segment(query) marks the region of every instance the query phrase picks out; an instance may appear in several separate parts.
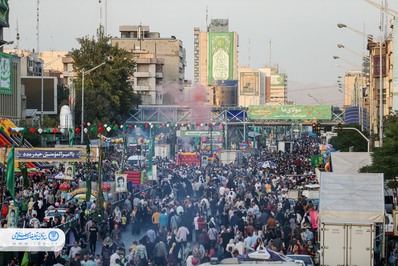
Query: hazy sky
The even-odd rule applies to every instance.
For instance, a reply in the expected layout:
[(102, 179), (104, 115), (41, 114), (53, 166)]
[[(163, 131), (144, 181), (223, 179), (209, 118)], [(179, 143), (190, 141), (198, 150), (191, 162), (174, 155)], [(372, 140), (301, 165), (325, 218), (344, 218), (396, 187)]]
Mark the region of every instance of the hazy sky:
[[(343, 23), (353, 28), (379, 37), (380, 11), (363, 0), (148, 0), (144, 1), (124, 0), (107, 0), (107, 34), (120, 38), (119, 25), (149, 25), (151, 31), (160, 32), (161, 37), (175, 36), (183, 41), (187, 54), (186, 78), (193, 80), (193, 29), (198, 26), (204, 31), (206, 27), (206, 6), (208, 10), (208, 19), (221, 18), (229, 19), (229, 30), (239, 33), (239, 65), (246, 67), (258, 68), (270, 63), (279, 65), (280, 71), (288, 74), (288, 99), (316, 104), (314, 98), (322, 103), (337, 104), (342, 103), (342, 93), (338, 92), (337, 80), (346, 70), (355, 68), (346, 61), (360, 65), (361, 58), (347, 49), (336, 48), (338, 43), (361, 54), (365, 47), (365, 39), (350, 29), (339, 29), (336, 23)], [(70, 0), (40, 0), (40, 50), (68, 50), (79, 47), (76, 38), (86, 36), (94, 36), (100, 23), (100, 12), (105, 0)], [(19, 49), (37, 49), (37, 0), (10, 0), (10, 28), (5, 30), (3, 38), (16, 41), (16, 25), (18, 20), (20, 37)], [(388, 0), (388, 7), (398, 11), (398, 1)], [(332, 58), (335, 54), (344, 60), (337, 61)], [(382, 0), (375, 0), (379, 5)], [(343, 67), (336, 67), (337, 63)], [(272, 44), (270, 49), (270, 39)]]

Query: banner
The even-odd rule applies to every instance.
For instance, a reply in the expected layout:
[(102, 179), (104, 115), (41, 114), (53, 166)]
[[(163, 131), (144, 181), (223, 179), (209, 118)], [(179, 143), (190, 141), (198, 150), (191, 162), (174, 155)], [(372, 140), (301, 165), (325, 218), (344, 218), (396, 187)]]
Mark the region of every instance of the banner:
[(9, 7), (8, 0), (0, 0), (0, 26), (5, 27), (9, 27)]
[(257, 72), (241, 72), (240, 75), (240, 95), (251, 96), (260, 94), (259, 93), (259, 73)]
[(3, 94), (12, 95), (13, 91), (12, 80), (13, 80), (12, 75), (12, 55), (3, 53), (0, 53), (0, 94)]
[(306, 106), (302, 105), (268, 106), (259, 105), (255, 106), (249, 106), (248, 115), (248, 119), (269, 120), (330, 120), (332, 116), (332, 109), (330, 105)]
[[(210, 137), (210, 130), (190, 130), (188, 131), (184, 130), (180, 130), (180, 134), (179, 137)], [(211, 137), (218, 137), (222, 136), (222, 132), (220, 131), (212, 131), (211, 135), (213, 136)]]
[(115, 175), (116, 185), (116, 192), (126, 192), (127, 190), (127, 174), (117, 174)]
[(45, 161), (46, 162), (85, 162), (87, 157), (85, 149), (81, 148), (15, 148), (15, 161), (24, 162), (22, 161), (29, 162), (41, 162)]
[(285, 84), (286, 74), (275, 74), (271, 76), (271, 86), (285, 86)]
[(209, 32), (208, 35), (208, 83), (211, 84), (216, 80), (230, 80), (234, 79), (233, 75), (234, 67), (234, 32)]
[(62, 250), (65, 244), (65, 235), (63, 231), (59, 229), (55, 228), (44, 229), (24, 228), (4, 228), (1, 230), (2, 234), (2, 241), (0, 241), (0, 252), (8, 251), (17, 251), (15, 252), (28, 251), (30, 252), (35, 251), (52, 251), (54, 252)]

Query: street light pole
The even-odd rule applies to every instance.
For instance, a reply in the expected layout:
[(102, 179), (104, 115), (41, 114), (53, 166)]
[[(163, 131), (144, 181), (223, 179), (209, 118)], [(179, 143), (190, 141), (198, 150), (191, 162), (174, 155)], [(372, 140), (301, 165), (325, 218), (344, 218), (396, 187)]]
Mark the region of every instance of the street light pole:
[(90, 73), (96, 69), (106, 64), (106, 62), (104, 62), (86, 71), (83, 70), (82, 73), (82, 102), (81, 119), (81, 144), (85, 143), (84, 142), (84, 130), (83, 126), (84, 118), (84, 102), (85, 80), (85, 75)]
[(370, 139), (365, 136), (361, 131), (356, 128), (350, 127), (344, 127), (340, 129), (345, 130), (354, 130), (358, 132), (367, 142), (367, 152), (370, 152)]

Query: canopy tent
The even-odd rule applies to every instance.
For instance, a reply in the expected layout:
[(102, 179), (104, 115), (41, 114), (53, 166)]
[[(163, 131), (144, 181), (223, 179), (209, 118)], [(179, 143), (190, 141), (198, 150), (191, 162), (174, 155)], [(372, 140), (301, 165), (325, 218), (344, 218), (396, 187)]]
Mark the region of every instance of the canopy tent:
[(360, 168), (364, 166), (369, 165), (372, 163), (370, 153), (366, 152), (333, 152), (331, 153), (331, 157), (332, 169), (333, 173), (358, 173)]
[(319, 219), (323, 222), (350, 223), (361, 223), (365, 222), (378, 223), (382, 223), (384, 218), (384, 176), (380, 173), (351, 173), (339, 174), (327, 172), (321, 172)]
[(263, 168), (276, 168), (277, 166), (278, 165), (274, 162), (270, 161), (265, 161), (263, 162), (259, 162), (257, 166)]

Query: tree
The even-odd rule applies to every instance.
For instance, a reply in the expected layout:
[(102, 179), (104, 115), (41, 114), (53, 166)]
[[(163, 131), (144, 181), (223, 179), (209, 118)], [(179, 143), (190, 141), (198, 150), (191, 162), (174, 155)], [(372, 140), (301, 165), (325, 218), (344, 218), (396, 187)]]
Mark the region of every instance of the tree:
[[(125, 50), (110, 44), (110, 37), (106, 37), (99, 31), (97, 38), (91, 37), (77, 38), (81, 49), (75, 49), (71, 51), (71, 56), (74, 61), (74, 70), (80, 75), (75, 85), (77, 98), (76, 99), (75, 118), (78, 126), (81, 122), (119, 123), (123, 123), (129, 116), (130, 109), (140, 104), (141, 100), (139, 95), (134, 93), (128, 80), (132, 76), (136, 66), (131, 54)], [(82, 73), (98, 66), (105, 62), (104, 65), (85, 75), (85, 94), (84, 121), (81, 121), (81, 104), (82, 82)]]
[[(330, 142), (335, 149), (344, 152), (348, 152), (350, 149), (350, 147), (353, 147), (353, 151), (356, 152), (367, 152), (367, 142), (359, 133), (354, 130), (344, 130), (344, 129), (340, 132), (338, 132), (338, 136), (337, 137), (333, 137)], [(360, 126), (357, 124), (348, 124), (343, 127), (349, 127), (356, 128), (360, 131)]]
[(384, 177), (387, 187), (396, 189), (398, 185), (396, 178), (398, 174), (398, 134), (397, 136), (398, 128), (398, 113), (394, 113), (384, 119), (384, 134), (383, 143), (382, 147), (374, 148), (371, 155), (372, 159), (372, 164), (364, 167), (360, 169), (360, 172), (365, 173), (384, 173)]

